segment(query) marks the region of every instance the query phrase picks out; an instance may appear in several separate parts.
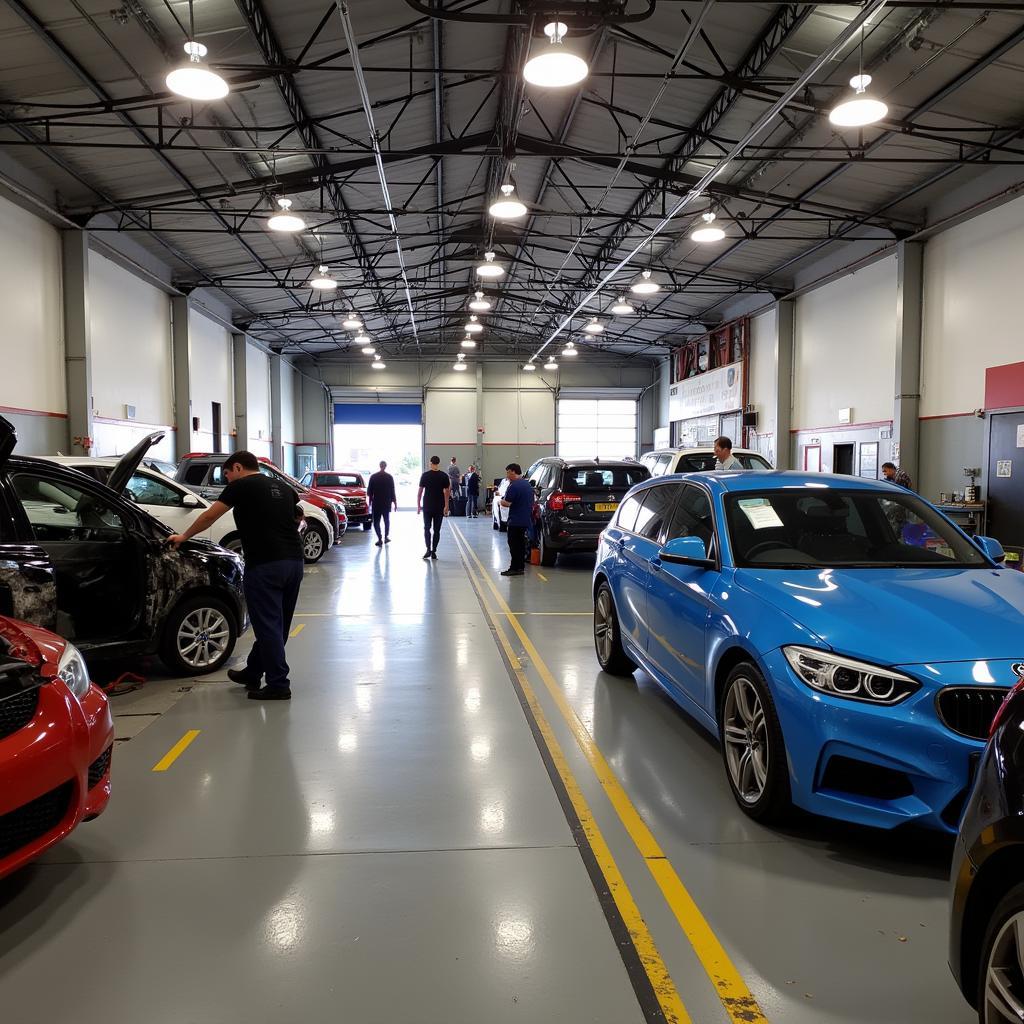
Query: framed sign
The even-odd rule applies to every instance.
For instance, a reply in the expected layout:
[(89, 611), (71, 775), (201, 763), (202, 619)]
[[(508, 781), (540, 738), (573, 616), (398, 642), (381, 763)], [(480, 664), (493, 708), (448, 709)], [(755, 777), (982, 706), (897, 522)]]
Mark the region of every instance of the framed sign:
[(670, 420), (674, 422), (740, 410), (742, 405), (742, 362), (736, 362), (671, 384), (669, 394)]
[(862, 442), (859, 447), (859, 476), (871, 479), (878, 479), (878, 454), (879, 446), (878, 442)]

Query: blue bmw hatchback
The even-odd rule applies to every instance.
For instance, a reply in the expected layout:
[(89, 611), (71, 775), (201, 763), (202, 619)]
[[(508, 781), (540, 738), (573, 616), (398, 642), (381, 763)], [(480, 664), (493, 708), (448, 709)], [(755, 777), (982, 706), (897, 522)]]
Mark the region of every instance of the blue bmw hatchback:
[(1024, 574), (1000, 567), (999, 543), (986, 538), (970, 539), (918, 495), (887, 483), (816, 474), (747, 472), (679, 475), (651, 480), (631, 490), (602, 536), (593, 581), (595, 646), (602, 669), (618, 675), (643, 667), (684, 710), (720, 739), (727, 778), (739, 805), (751, 817), (766, 822), (781, 819), (792, 805), (823, 815), (888, 829), (909, 822), (954, 832), (992, 717), (1024, 666)]

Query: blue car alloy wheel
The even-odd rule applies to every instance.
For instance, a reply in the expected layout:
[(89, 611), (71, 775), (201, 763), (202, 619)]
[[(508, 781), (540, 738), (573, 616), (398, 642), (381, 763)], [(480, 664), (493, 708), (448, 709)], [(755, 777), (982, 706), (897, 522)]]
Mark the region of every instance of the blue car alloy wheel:
[(618, 676), (643, 668), (684, 711), (720, 740), (727, 780), (742, 811), (760, 822), (778, 822), (793, 805), (811, 813), (887, 829), (911, 823), (954, 832), (993, 716), (1024, 659), (1024, 574), (1002, 568), (998, 541), (969, 537), (915, 493), (888, 483), (826, 474), (773, 473), (692, 473), (654, 478), (631, 489), (600, 538), (593, 588), (595, 650), (602, 669)]

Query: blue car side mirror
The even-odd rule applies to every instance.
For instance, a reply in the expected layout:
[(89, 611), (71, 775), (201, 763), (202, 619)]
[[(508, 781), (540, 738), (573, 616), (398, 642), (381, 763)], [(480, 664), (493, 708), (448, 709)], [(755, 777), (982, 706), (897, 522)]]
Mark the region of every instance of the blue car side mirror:
[(993, 561), (997, 563), (1003, 563), (1005, 560), (1005, 552), (1000, 542), (994, 538), (985, 536), (977, 536), (973, 539), (982, 552), (986, 555)]
[(683, 564), (709, 568), (715, 563), (707, 557), (707, 551), (704, 543), (700, 538), (693, 536), (671, 538), (661, 550), (658, 557), (665, 562), (677, 564)]

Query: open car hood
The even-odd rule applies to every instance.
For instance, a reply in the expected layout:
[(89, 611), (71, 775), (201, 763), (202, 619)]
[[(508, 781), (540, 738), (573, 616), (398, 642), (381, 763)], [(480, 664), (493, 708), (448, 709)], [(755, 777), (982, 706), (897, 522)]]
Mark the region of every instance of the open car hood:
[(127, 453), (120, 460), (111, 472), (107, 481), (107, 486), (122, 495), (128, 483), (151, 448), (160, 443), (165, 438), (165, 431), (159, 431), (148, 435), (141, 440)]

